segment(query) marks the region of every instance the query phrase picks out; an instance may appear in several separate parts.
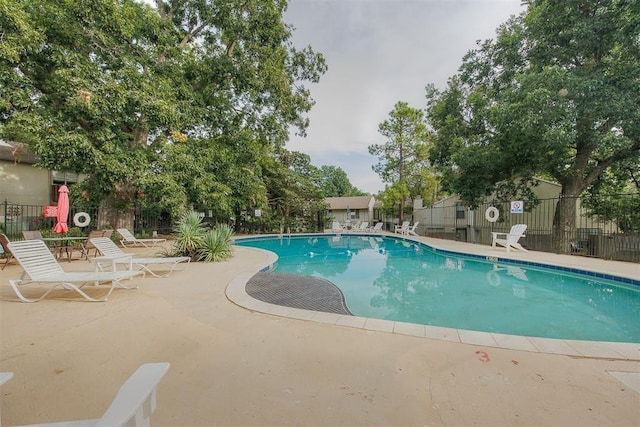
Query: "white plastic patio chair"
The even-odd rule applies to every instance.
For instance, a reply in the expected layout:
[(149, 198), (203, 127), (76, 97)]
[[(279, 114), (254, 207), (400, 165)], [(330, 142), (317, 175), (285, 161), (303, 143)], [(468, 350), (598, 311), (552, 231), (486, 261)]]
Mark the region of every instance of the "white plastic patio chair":
[[(11, 372), (0, 372), (0, 386), (7, 382), (8, 381), (13, 377), (13, 373)], [(0, 415), (0, 427), (1, 427), (1, 413)]]
[(384, 222), (379, 222), (375, 224), (375, 226), (369, 228), (368, 232), (379, 232), (383, 231)]
[(170, 367), (170, 363), (166, 362), (142, 364), (120, 388), (111, 404), (101, 418), (63, 422), (57, 422), (31, 425), (21, 427), (60, 427), (64, 426), (73, 427), (83, 427), (87, 426), (104, 427), (150, 427), (150, 418), (157, 406), (157, 388), (160, 382)]
[(333, 221), (332, 224), (332, 231), (335, 232), (340, 232), (344, 231), (344, 229), (342, 225), (337, 221)]
[[(161, 257), (135, 258), (130, 254), (123, 252), (110, 238), (104, 237), (90, 238), (91, 243), (103, 256), (92, 259), (102, 271), (102, 264), (106, 262), (111, 263), (114, 270), (117, 265), (127, 265), (131, 271), (134, 265), (156, 277), (165, 277), (175, 270), (180, 263), (189, 263), (191, 258), (186, 256), (178, 257)], [(149, 267), (152, 265), (165, 266), (168, 270), (161, 273), (154, 272)]]
[(365, 222), (362, 222), (355, 227), (353, 227), (351, 231), (360, 232), (366, 232), (368, 229), (369, 228), (368, 221), (363, 221)]
[(406, 230), (409, 228), (410, 222), (411, 221), (404, 221), (401, 226), (396, 225), (394, 229), (394, 233), (401, 234), (405, 234)]
[[(528, 251), (517, 242), (522, 237), (524, 237), (524, 234), (527, 228), (526, 224), (514, 224), (508, 233), (500, 232), (492, 232), (492, 247), (496, 248), (496, 244), (505, 247), (507, 252), (510, 252), (510, 248), (514, 248), (523, 251)], [(505, 238), (500, 238), (500, 236), (505, 236)]]
[(147, 248), (150, 247), (154, 247), (158, 244), (166, 241), (166, 239), (160, 238), (155, 238), (139, 239), (134, 236), (128, 229), (124, 228), (120, 228), (116, 230), (121, 236), (123, 238), (120, 242), (123, 247), (139, 245), (141, 245)]
[[(44, 242), (39, 240), (11, 241), (8, 245), (14, 257), (22, 267), (28, 278), (9, 280), (10, 285), (20, 300), (24, 302), (37, 302), (44, 298), (58, 286), (77, 292), (89, 301), (106, 301), (107, 297), (112, 293), (116, 286), (127, 289), (133, 289), (122, 284), (122, 280), (132, 278), (139, 275), (144, 279), (145, 271), (81, 272), (65, 272), (57, 261)], [(93, 298), (80, 289), (88, 283), (98, 284), (105, 282), (111, 283), (108, 293), (100, 299)], [(31, 299), (24, 296), (18, 287), (35, 283), (47, 284), (48, 288), (39, 298)]]
[(409, 235), (418, 236), (418, 235), (415, 231), (419, 223), (418, 221), (411, 226), (406, 228), (406, 230), (402, 231), (402, 234), (405, 235)]

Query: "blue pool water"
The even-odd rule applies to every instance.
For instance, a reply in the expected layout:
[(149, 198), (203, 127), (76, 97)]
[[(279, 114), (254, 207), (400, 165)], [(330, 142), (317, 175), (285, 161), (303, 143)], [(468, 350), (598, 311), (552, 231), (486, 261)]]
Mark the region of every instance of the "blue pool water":
[(237, 240), (236, 245), (262, 248), (276, 253), (280, 257), (273, 271), (319, 277), (331, 281), (341, 289), (351, 312), (358, 316), (479, 331), (538, 337), (621, 342), (640, 342), (640, 286), (534, 266), (491, 262), (480, 258), (435, 251), (426, 245), (402, 239), (376, 236), (316, 236), (256, 238)]

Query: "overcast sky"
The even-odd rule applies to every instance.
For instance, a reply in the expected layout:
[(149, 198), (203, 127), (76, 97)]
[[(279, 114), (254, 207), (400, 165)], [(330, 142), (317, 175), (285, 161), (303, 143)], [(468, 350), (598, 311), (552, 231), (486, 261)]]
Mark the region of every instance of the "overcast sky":
[(371, 168), (379, 160), (369, 154), (367, 147), (374, 143), (384, 143), (385, 139), (378, 133), (378, 125), (388, 117), (396, 102), (404, 101), (414, 108), (425, 108), (425, 85), (432, 83), (444, 89), (448, 78), (457, 73), (465, 53), (476, 47), (476, 41), (494, 37), (496, 28), (511, 16), (524, 10), (520, 0), (290, 0), (284, 21), (294, 26), (293, 44), (300, 48), (310, 45), (325, 56), (328, 70), (317, 84), (307, 84), (316, 103), (309, 114), (310, 122), (306, 138), (297, 137), (292, 133), (288, 149), (309, 154), (315, 166), (329, 165), (342, 168), (347, 174), (352, 184), (364, 191), (374, 193), (384, 189), (384, 185)]

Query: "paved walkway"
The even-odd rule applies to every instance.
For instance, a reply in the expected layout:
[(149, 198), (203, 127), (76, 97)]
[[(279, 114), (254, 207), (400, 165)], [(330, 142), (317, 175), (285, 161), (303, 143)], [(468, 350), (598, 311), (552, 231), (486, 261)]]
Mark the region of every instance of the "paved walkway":
[[(170, 361), (171, 367), (158, 390), (158, 408), (151, 421), (156, 426), (270, 425), (383, 426), (432, 425), (636, 425), (640, 416), (640, 355), (640, 343), (629, 357), (601, 357), (553, 354), (450, 341), (328, 323), (311, 319), (301, 320), (246, 309), (230, 301), (225, 294), (273, 260), (264, 252), (239, 246), (232, 260), (216, 264), (194, 263), (164, 279), (147, 277), (136, 291), (116, 290), (105, 304), (84, 302), (71, 293), (56, 290), (47, 300), (34, 304), (18, 303), (6, 281), (22, 272), (13, 262), (0, 275), (0, 371), (12, 371), (16, 376), (2, 387), (1, 411), (4, 425), (92, 418), (101, 415), (124, 380), (143, 362)], [(607, 270), (640, 278), (640, 265), (568, 257), (566, 261), (555, 255), (529, 253), (528, 258), (543, 256), (555, 262), (585, 263), (584, 268)], [(482, 250), (504, 256), (504, 251), (437, 240), (442, 249)], [(61, 264), (68, 270), (87, 269), (90, 264), (80, 260)], [(136, 248), (136, 254), (149, 253)]]

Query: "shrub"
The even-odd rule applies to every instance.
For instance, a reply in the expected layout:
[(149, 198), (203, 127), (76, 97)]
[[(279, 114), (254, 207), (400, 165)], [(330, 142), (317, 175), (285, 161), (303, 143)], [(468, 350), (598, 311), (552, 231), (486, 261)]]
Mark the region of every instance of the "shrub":
[(233, 255), (232, 244), (232, 237), (235, 230), (226, 224), (221, 224), (216, 226), (211, 230), (207, 230), (207, 226), (202, 223), (202, 219), (197, 212), (191, 211), (181, 216), (173, 230), (175, 234), (175, 239), (172, 252), (165, 255), (169, 256), (188, 256), (197, 261), (214, 262), (220, 261), (228, 258)]
[(228, 224), (219, 224), (212, 230), (205, 233), (201, 246), (198, 251), (198, 259), (207, 262), (218, 262), (229, 258), (233, 255), (232, 242), (232, 237), (234, 233), (233, 229)]
[(173, 230), (176, 236), (174, 243), (175, 256), (188, 256), (195, 260), (196, 258), (198, 250), (202, 244), (204, 236), (206, 232), (206, 228), (202, 223), (202, 219), (197, 212), (191, 211), (182, 215), (176, 224)]

